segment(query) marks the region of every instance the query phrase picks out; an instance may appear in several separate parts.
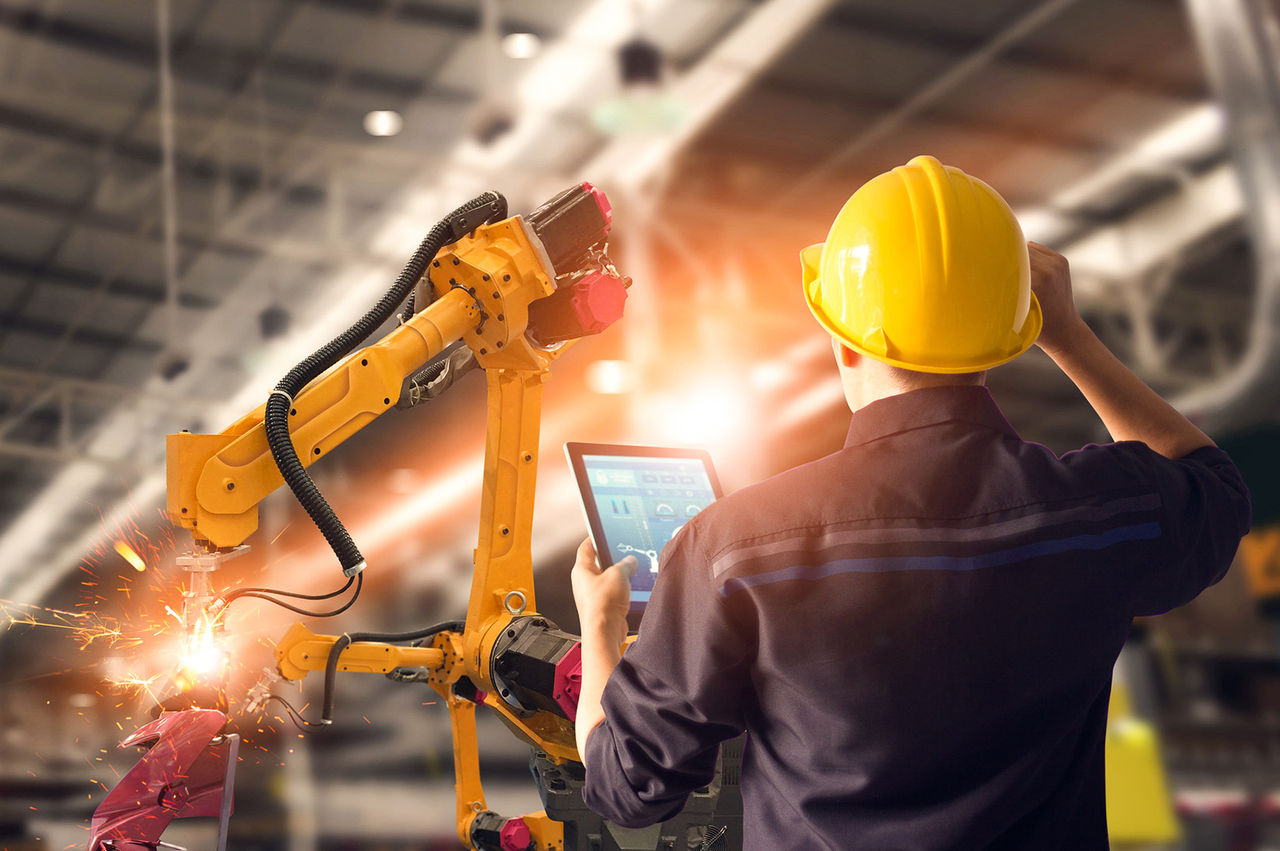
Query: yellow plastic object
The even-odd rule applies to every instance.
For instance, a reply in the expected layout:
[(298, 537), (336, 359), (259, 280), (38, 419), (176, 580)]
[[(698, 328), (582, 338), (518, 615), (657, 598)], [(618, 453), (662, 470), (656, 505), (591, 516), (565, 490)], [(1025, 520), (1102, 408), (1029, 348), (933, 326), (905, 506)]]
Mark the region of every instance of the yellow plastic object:
[(1006, 202), (989, 185), (929, 156), (917, 156), (907, 164), (873, 178), (854, 193), (836, 217), (825, 242), (802, 250), (804, 298), (823, 328), (852, 349), (892, 365), (923, 372), (944, 373), (978, 372), (1011, 360), (1032, 346), (1042, 327), (1041, 309), (1031, 290), (1028, 252), (1021, 228)]
[(1245, 570), (1245, 575), (1249, 589), (1257, 600), (1273, 600), (1280, 597), (1280, 526), (1273, 525), (1254, 529), (1240, 541), (1239, 554)]
[(1146, 845), (1170, 843), (1179, 839), (1179, 828), (1159, 754), (1158, 739), (1152, 725), (1130, 715), (1127, 690), (1121, 682), (1114, 683), (1104, 746), (1107, 819), (1109, 836), (1113, 845), (1126, 844)]

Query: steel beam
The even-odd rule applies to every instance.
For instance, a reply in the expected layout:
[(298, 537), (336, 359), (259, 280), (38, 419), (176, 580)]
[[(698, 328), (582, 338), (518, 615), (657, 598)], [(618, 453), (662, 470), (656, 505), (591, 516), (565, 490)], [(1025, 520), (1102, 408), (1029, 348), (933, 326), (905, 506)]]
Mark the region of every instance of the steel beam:
[[(332, 264), (333, 246), (323, 240), (310, 240), (291, 237), (265, 237), (248, 233), (208, 235), (208, 228), (181, 224), (179, 231), (179, 241), (185, 248), (214, 252), (232, 257), (251, 259), (278, 257), (309, 264), (321, 269)], [(130, 237), (149, 237), (155, 219), (144, 221), (140, 227), (134, 217), (94, 210), (80, 215), (80, 226)], [(22, 211), (39, 213), (55, 218), (66, 216), (68, 211), (64, 204), (42, 195), (14, 188), (0, 187), (0, 207), (9, 207)], [(358, 251), (354, 255), (380, 265), (390, 261), (389, 257)], [(37, 267), (32, 277), (42, 277), (52, 262)]]
[[(1200, 82), (1176, 83), (1151, 74), (1145, 62), (1122, 68), (1099, 66), (1072, 57), (1056, 54), (1040, 45), (1034, 48), (1013, 44), (1000, 56), (1000, 61), (1016, 70), (1056, 74), (1087, 81), (1109, 91), (1122, 89), (1149, 96), (1188, 103), (1200, 102), (1207, 94)], [(856, 4), (843, 4), (830, 15), (827, 21), (831, 26), (877, 38), (930, 49), (956, 57), (966, 55), (980, 49), (985, 41), (982, 37), (942, 30), (924, 25), (907, 16), (892, 17)], [(1169, 4), (1168, 15), (1178, 17), (1179, 11)]]
[[(0, 28), (150, 70), (155, 66), (156, 54), (153, 32), (127, 33), (29, 9), (0, 8)], [(174, 73), (177, 78), (207, 85), (227, 76), (227, 69), (241, 69), (255, 65), (262, 55), (259, 47), (211, 43), (207, 38), (186, 45), (180, 61), (175, 62)], [(347, 85), (354, 90), (382, 98), (411, 98), (418, 94), (424, 85), (421, 78), (365, 69), (361, 69), (349, 77)], [(309, 83), (324, 79), (334, 69), (328, 62), (299, 55), (274, 52), (268, 67), (273, 76)], [(461, 100), (470, 98), (472, 93), (448, 92)], [(362, 4), (371, 6), (386, 5), (376, 3)]]
[[(55, 265), (41, 267), (33, 260), (0, 252), (0, 273), (21, 277), (39, 274), (42, 280), (81, 290), (92, 290), (97, 287), (101, 274), (69, 266)], [(112, 287), (114, 294), (126, 298), (158, 303), (165, 297), (163, 287), (160, 283), (128, 278), (117, 278)], [(217, 303), (202, 295), (185, 291), (180, 297), (180, 306), (190, 309), (210, 309)]]
[(788, 191), (774, 201), (774, 205), (786, 209), (809, 201), (809, 194), (849, 161), (898, 131), (911, 119), (932, 108), (960, 85), (1074, 4), (1078, 0), (1044, 0), (990, 38), (983, 41), (893, 110), (879, 117), (865, 129), (792, 183)]
[(126, 335), (103, 331), (89, 327), (73, 328), (65, 323), (10, 313), (0, 316), (0, 328), (10, 333), (19, 332), (49, 339), (58, 339), (70, 332), (70, 342), (100, 348), (108, 352), (131, 351), (152, 354), (159, 352), (163, 346), (158, 342), (140, 339), (135, 335)]
[(1275, 35), (1280, 29), (1280, 18), (1274, 4), (1261, 0), (1185, 0), (1210, 82), (1227, 118), (1228, 136), (1255, 250), (1257, 281), (1248, 342), (1238, 366), (1220, 380), (1178, 400), (1179, 406), (1211, 424), (1244, 425), (1251, 421), (1274, 416), (1280, 400), (1280, 314), (1280, 48)]
[[(931, 110), (921, 119), (928, 123), (973, 134), (1005, 139), (1022, 145), (1063, 151), (1073, 154), (1099, 155), (1107, 153), (1108, 147), (1098, 139), (1076, 134), (1066, 122), (1058, 126), (1046, 127), (1041, 124), (1023, 126), (1012, 120), (987, 116), (977, 117), (936, 108)], [(756, 90), (764, 94), (772, 94), (792, 101), (811, 102), (818, 106), (850, 113), (865, 113), (871, 116), (885, 114), (897, 106), (896, 102), (849, 90), (845, 87), (829, 83), (790, 82), (772, 78), (760, 83)], [(733, 143), (726, 139), (726, 147)]]
[[(393, 20), (455, 30), (461, 38), (474, 34), (480, 27), (480, 17), (479, 4), (458, 5), (417, 1), (413, 2), (394, 0), (311, 0), (313, 5), (333, 8), (367, 17), (388, 17)], [(509, 9), (504, 9), (504, 29), (511, 32), (530, 32), (540, 35), (540, 27), (516, 17), (520, 8), (516, 6)]]

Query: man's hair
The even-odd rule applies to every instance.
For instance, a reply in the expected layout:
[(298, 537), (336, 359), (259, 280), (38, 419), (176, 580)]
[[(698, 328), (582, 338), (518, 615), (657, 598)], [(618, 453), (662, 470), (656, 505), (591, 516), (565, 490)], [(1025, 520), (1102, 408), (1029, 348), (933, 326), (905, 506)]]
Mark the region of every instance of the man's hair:
[(922, 372), (886, 364), (885, 373), (889, 380), (904, 390), (938, 386), (959, 385), (980, 385), (985, 383), (986, 371), (968, 373), (953, 373), (947, 374)]

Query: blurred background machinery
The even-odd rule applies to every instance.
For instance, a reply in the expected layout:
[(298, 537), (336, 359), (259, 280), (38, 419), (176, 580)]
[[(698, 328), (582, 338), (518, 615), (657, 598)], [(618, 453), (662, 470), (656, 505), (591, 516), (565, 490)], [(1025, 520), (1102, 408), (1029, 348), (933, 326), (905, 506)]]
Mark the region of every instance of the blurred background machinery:
[[(597, 182), (615, 203), (615, 254), (632, 278), (627, 321), (567, 353), (545, 395), (544, 451), (568, 439), (707, 445), (729, 490), (839, 447), (847, 421), (826, 338), (815, 332), (798, 291), (798, 249), (820, 239), (836, 210), (863, 179), (924, 152), (983, 177), (1010, 199), (1028, 234), (1071, 258), (1079, 304), (1094, 328), (1143, 377), (1194, 415), (1238, 460), (1255, 496), (1255, 526), (1230, 577), (1188, 608), (1139, 624), (1122, 666), (1127, 715), (1152, 726), (1116, 729), (1117, 742), (1155, 742), (1160, 776), (1179, 821), (1124, 834), (1134, 842), (1195, 849), (1280, 848), (1280, 504), (1277, 205), (1280, 201), (1280, 18), (1267, 0), (306, 0), (0, 0), (0, 848), (83, 846), (89, 813), (133, 756), (113, 744), (138, 724), (171, 626), (174, 532), (162, 519), (165, 433), (217, 430), (262, 400), (283, 372), (377, 298), (429, 225), (457, 203), (495, 186), (522, 212), (577, 179)], [(377, 681), (348, 685), (334, 729), (313, 736), (271, 716), (246, 734), (230, 847), (241, 849), (409, 849), (454, 847), (448, 718), (431, 696)], [(369, 559), (365, 596), (334, 629), (412, 627), (457, 616), (466, 606), (483, 443), (483, 381), (465, 378), (446, 400), (386, 417), (311, 469)], [(1063, 451), (1107, 437), (1074, 388), (1035, 350), (990, 376), (997, 399), (1022, 435)], [(574, 630), (566, 576), (583, 529), (568, 474), (547, 462), (539, 482), (534, 548), (541, 610)], [(285, 492), (265, 501), (253, 552), (228, 567), (244, 580), (307, 588), (328, 551)], [(485, 783), (495, 810), (536, 810), (525, 748), (496, 726), (482, 730)], [(277, 634), (285, 616), (247, 606), (238, 616), (258, 634)], [(203, 825), (177, 825), (165, 839), (194, 848), (209, 844)]]

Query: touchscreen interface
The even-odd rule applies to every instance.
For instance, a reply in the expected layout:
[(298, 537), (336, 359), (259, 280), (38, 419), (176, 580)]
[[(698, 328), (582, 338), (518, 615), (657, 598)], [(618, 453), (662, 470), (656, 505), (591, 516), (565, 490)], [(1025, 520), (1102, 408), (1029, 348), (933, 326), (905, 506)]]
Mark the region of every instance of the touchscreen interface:
[(650, 597), (658, 570), (659, 555), (664, 546), (693, 515), (714, 501), (715, 495), (705, 467), (698, 459), (583, 454), (583, 463), (608, 551), (607, 557), (601, 554), (601, 562), (607, 565), (633, 554), (639, 563), (632, 581), (632, 604), (644, 604)]

